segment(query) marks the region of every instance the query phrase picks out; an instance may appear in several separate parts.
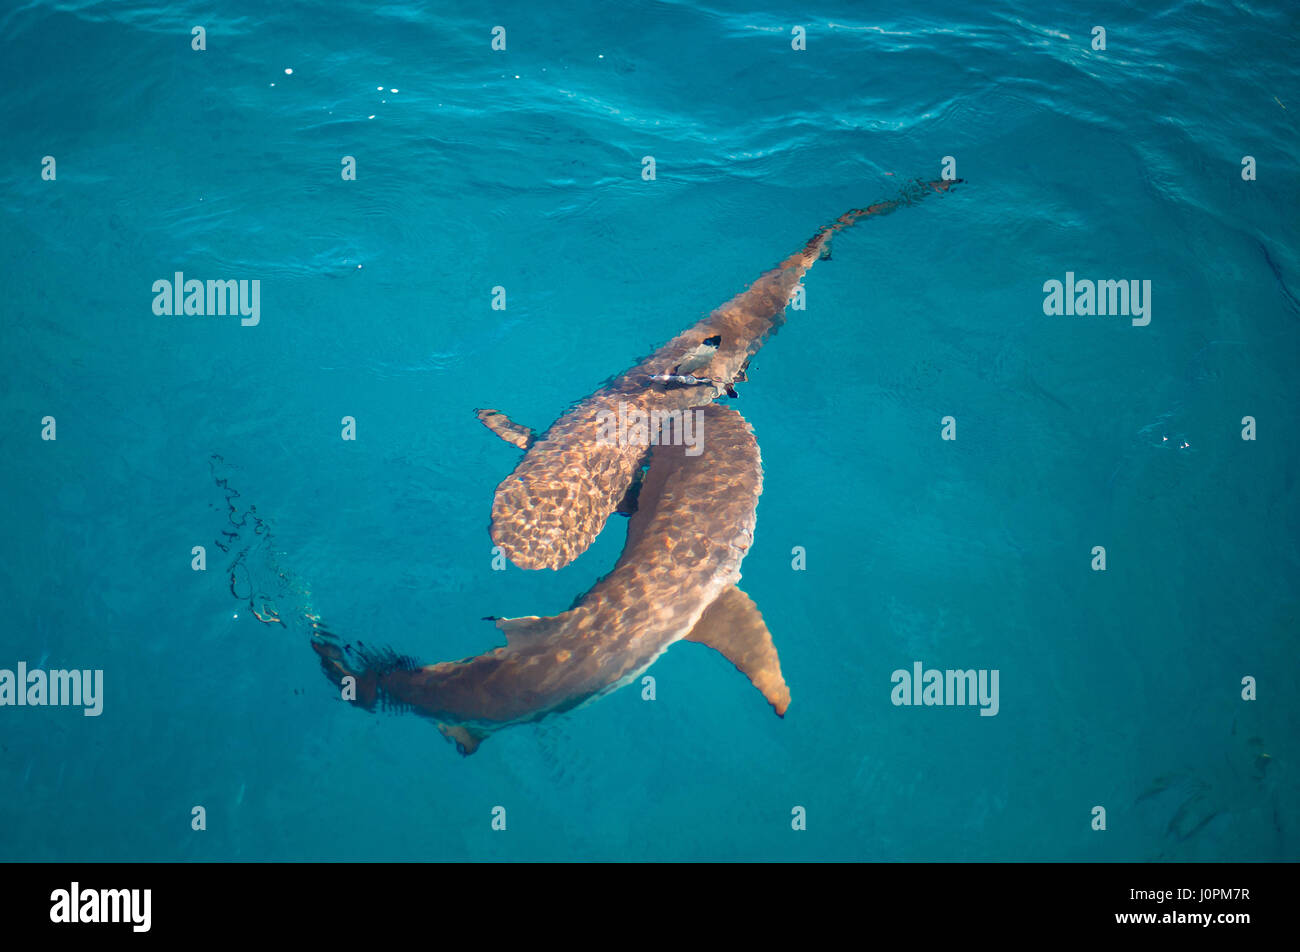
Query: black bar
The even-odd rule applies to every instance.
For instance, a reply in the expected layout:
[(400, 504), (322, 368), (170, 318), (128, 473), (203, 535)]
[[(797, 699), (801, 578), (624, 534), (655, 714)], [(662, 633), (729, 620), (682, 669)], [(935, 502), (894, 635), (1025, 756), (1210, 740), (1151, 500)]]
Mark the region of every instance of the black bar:
[[(374, 942), (386, 935), (395, 942), (405, 929), (441, 928), (460, 918), (476, 930), (521, 930), (539, 942), (563, 935), (597, 941), (596, 929), (648, 930), (667, 939), (673, 929), (703, 920), (715, 927), (824, 933), (841, 925), (856, 936), (910, 934), (925, 944), (938, 937), (1136, 936), (1181, 942), (1198, 934), (1222, 943), (1283, 929), (1295, 867), (1281, 864), (1079, 865), (1028, 864), (768, 865), (567, 864), (553, 869), (538, 865), (351, 864), (59, 864), (9, 864), (9, 888), (0, 891), (0, 924), (7, 939), (116, 936), (118, 940), (254, 938), (268, 924), (284, 939)], [(74, 881), (85, 913), (118, 905), (119, 923), (53, 922), (51, 916), (69, 913)], [(138, 890), (138, 905), (113, 892), (102, 905), (102, 890)], [(1153, 921), (1119, 921), (1120, 916), (1149, 915)], [(143, 914), (143, 890), (149, 890), (147, 931)], [(1213, 917), (1208, 925), (1187, 920), (1191, 915)], [(1225, 914), (1244, 921), (1220, 921)]]

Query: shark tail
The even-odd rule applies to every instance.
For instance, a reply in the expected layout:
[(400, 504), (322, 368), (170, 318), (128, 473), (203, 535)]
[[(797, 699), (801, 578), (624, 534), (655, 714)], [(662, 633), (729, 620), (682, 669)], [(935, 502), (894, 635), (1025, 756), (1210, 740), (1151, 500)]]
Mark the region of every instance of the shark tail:
[[(321, 660), (322, 671), (328, 679), (340, 688), (342, 700), (367, 710), (407, 711), (413, 708), (385, 690), (385, 680), (392, 687), (392, 679), (402, 680), (406, 672), (416, 671), (423, 667), (414, 659), (397, 653), (390, 649), (376, 649), (360, 644), (340, 644), (338, 638), (317, 623), (310, 644)], [(458, 752), (465, 756), (474, 753), (489, 733), (472, 727), (435, 722), (439, 732), (456, 746)]]
[(313, 634), (311, 645), (320, 658), (322, 670), (326, 677), (341, 689), (341, 698), (357, 706), (372, 711), (379, 707), (394, 707), (394, 703), (382, 689), (382, 679), (394, 670), (412, 670), (419, 665), (414, 660), (397, 654), (389, 649), (372, 649), (360, 643), (342, 645), (332, 634), (319, 632)]
[(831, 238), (835, 233), (849, 227), (864, 217), (887, 214), (902, 207), (915, 204), (932, 192), (946, 193), (953, 185), (961, 183), (962, 179), (924, 182), (918, 179), (907, 184), (898, 197), (863, 208), (852, 209), (838, 217), (835, 221), (821, 227), (818, 231), (806, 244), (802, 252), (803, 257), (810, 262), (819, 257), (829, 257), (829, 246)]

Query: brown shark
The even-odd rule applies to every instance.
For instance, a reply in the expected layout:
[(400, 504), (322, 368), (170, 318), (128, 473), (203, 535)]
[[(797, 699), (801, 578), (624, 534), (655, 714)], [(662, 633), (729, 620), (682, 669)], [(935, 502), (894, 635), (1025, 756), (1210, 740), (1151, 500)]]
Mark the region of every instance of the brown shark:
[(794, 289), (815, 261), (828, 254), (831, 235), (865, 217), (889, 213), (930, 193), (947, 191), (953, 181), (912, 182), (894, 199), (849, 211), (818, 231), (802, 249), (759, 277), (744, 291), (566, 412), (539, 438), (494, 409), (477, 411), (481, 420), (502, 437), (526, 450), (524, 458), (497, 488), (492, 509), (491, 535), (496, 545), (520, 568), (561, 568), (587, 549), (613, 512), (618, 511), (644, 464), (646, 443), (602, 439), (612, 414), (656, 420), (710, 403), (723, 394), (735, 396), (734, 383), (744, 381), (749, 360), (784, 321), (785, 307)]
[[(634, 680), (674, 643), (686, 639), (714, 646), (749, 678), (782, 717), (791, 700), (770, 635), (756, 606), (736, 587), (741, 563), (752, 542), (762, 484), (761, 454), (749, 425), (735, 410), (712, 404), (698, 411), (705, 432), (700, 454), (692, 456), (683, 445), (654, 445), (622, 554), (613, 569), (562, 615), (496, 620), (508, 643), (476, 657), (428, 665), (360, 645), (345, 644), (317, 624), (312, 642), (327, 675), (338, 684), (351, 676), (352, 702), (371, 710), (378, 705), (412, 710), (434, 720), (464, 754), (472, 753), (484, 737), (499, 729), (580, 707)], [(528, 444), (529, 434), (503, 427), (504, 437), (520, 446)]]

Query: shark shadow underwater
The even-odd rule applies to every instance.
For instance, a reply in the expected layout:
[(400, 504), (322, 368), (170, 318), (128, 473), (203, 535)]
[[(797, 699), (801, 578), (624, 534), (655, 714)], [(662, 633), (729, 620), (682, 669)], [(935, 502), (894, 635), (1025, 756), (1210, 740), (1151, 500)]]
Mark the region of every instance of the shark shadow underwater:
[[(583, 706), (633, 681), (673, 644), (686, 639), (714, 647), (750, 679), (781, 717), (791, 702), (771, 636), (755, 604), (736, 587), (742, 562), (751, 545), (762, 484), (761, 454), (749, 424), (734, 410), (713, 402), (747, 380), (748, 362), (783, 322), (791, 293), (815, 261), (828, 256), (831, 235), (865, 217), (888, 213), (955, 185), (954, 181), (910, 183), (897, 198), (845, 213), (734, 298), (569, 410), (540, 437), (496, 410), (475, 411), (488, 428), (526, 453), (497, 489), (492, 510), (492, 539), (515, 564), (529, 569), (560, 568), (584, 552), (614, 512), (631, 513), (625, 546), (614, 568), (561, 615), (494, 619), (507, 644), (471, 658), (425, 665), (389, 650), (345, 643), (312, 616), (312, 643), (327, 677), (342, 687), (344, 700), (367, 709), (409, 710), (431, 719), (463, 754), (472, 754), (491, 732)], [(659, 441), (656, 421), (697, 412), (703, 450), (690, 456), (686, 446)], [(651, 421), (645, 442), (608, 439), (608, 424), (621, 405), (626, 416)]]

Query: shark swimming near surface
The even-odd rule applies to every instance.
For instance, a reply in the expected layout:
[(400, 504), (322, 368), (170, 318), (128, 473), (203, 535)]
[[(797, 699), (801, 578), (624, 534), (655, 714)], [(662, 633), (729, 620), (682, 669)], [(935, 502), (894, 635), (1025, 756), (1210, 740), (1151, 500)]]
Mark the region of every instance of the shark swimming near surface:
[[(888, 213), (955, 182), (913, 182), (893, 200), (850, 211), (823, 228), (797, 252), (714, 312), (575, 406), (541, 436), (494, 410), (476, 410), (479, 419), (502, 439), (526, 452), (516, 469), (497, 489), (493, 505), (492, 538), (519, 566), (560, 568), (585, 550), (613, 511), (631, 515), (625, 545), (615, 567), (561, 615), (491, 618), (507, 643), (467, 659), (429, 664), (336, 635), (308, 608), (298, 613), (311, 624), (311, 644), (327, 677), (343, 688), (342, 697), (356, 706), (413, 711), (430, 719), (467, 756), (495, 731), (584, 706), (635, 680), (674, 644), (685, 639), (712, 646), (747, 676), (781, 717), (792, 701), (770, 633), (754, 602), (736, 587), (742, 562), (752, 543), (762, 482), (762, 457), (750, 426), (737, 411), (713, 402), (745, 380), (749, 360), (784, 320), (784, 309), (796, 284), (819, 257), (828, 257), (830, 236), (864, 217)], [(703, 438), (695, 446), (656, 439), (609, 441), (602, 436), (609, 417), (621, 403), (655, 420), (688, 412), (696, 415)], [(240, 516), (229, 493), (228, 550), (254, 511)], [(261, 622), (285, 624), (276, 610), (258, 611), (254, 595), (247, 600)]]
[(909, 183), (896, 198), (849, 211), (821, 229), (797, 252), (760, 276), (747, 289), (567, 411), (540, 437), (497, 410), (477, 410), (480, 420), (504, 439), (526, 450), (525, 456), (496, 489), (492, 510), (492, 541), (518, 566), (529, 569), (562, 568), (588, 548), (614, 511), (628, 511), (625, 502), (643, 468), (647, 446), (636, 441), (617, 442), (600, 438), (611, 414), (633, 410), (641, 419), (658, 418), (709, 404), (722, 395), (735, 396), (734, 384), (745, 381), (749, 361), (784, 321), (786, 305), (799, 282), (819, 257), (828, 257), (832, 235), (863, 218), (886, 214), (935, 192), (945, 192), (961, 179)]
[(791, 701), (772, 639), (755, 604), (737, 588), (741, 563), (752, 542), (762, 482), (761, 454), (749, 424), (736, 411), (715, 403), (700, 410), (709, 432), (702, 454), (690, 456), (680, 444), (652, 447), (636, 510), (631, 516), (625, 546), (616, 566), (565, 612), (556, 616), (495, 619), (508, 644), (469, 659), (425, 665), (387, 651), (346, 643), (318, 624), (311, 639), (327, 676), (339, 685), (352, 678), (352, 704), (413, 711), (432, 719), (464, 755), (474, 752), (485, 737), (500, 729), (577, 708), (634, 680), (674, 643), (686, 639), (714, 647), (747, 675), (781, 717)]

